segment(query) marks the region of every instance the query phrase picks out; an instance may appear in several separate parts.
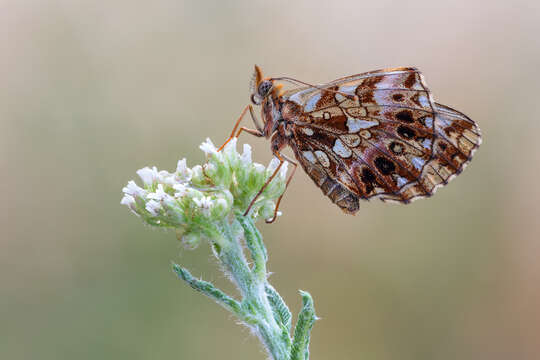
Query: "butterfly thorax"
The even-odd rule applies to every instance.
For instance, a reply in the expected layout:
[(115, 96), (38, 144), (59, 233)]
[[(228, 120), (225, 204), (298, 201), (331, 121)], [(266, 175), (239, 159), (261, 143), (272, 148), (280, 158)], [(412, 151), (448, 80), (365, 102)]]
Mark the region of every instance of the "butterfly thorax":
[(295, 123), (306, 123), (306, 116), (302, 109), (302, 107), (295, 103), (285, 99), (278, 94), (266, 98), (262, 105), (262, 116), (264, 123), (264, 127), (263, 131), (266, 138), (272, 138), (272, 151), (278, 151), (289, 144), (294, 137)]
[(272, 95), (265, 98), (262, 104), (262, 111), (261, 111), (263, 123), (264, 123), (263, 133), (266, 138), (270, 138), (277, 129), (279, 124), (283, 119), (281, 111), (282, 104), (280, 100), (280, 97), (276, 95)]

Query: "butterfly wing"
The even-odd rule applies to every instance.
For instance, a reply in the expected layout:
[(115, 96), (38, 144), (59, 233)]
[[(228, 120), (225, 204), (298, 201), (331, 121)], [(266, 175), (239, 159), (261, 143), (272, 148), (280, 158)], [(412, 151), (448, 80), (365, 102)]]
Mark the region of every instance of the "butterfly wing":
[[(290, 114), (303, 114), (292, 121), (294, 138), (291, 142), (291, 146), (303, 168), (333, 201), (347, 212), (355, 213), (359, 198), (378, 197), (385, 201), (395, 201), (406, 203), (418, 198), (432, 195), (438, 187), (446, 184), (466, 166), (481, 141), (480, 132), (476, 124), (466, 116), (455, 110), (435, 102), (419, 71), (414, 68), (385, 69), (339, 79), (323, 86), (324, 90), (308, 87), (283, 93), (284, 106), (282, 112), (285, 119)], [(355, 100), (343, 95), (356, 95)]]

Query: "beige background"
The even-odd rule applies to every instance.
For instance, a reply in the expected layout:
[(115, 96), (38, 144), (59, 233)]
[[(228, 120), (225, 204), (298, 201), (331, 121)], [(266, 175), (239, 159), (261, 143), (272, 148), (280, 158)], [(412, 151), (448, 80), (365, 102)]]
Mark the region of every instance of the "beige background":
[[(357, 217), (346, 216), (330, 203), (302, 172), (295, 178), (281, 208), (285, 214), (273, 227), (260, 224), (270, 251), (272, 281), (297, 314), (300, 303), (297, 288), (311, 291), (321, 320), (314, 325), (311, 359), (443, 360), (458, 359), (532, 359), (540, 357), (540, 221), (538, 179), (540, 172), (539, 119), (540, 7), (538, 1), (237, 1), (179, 1), (1, 0), (0, 5), (0, 182), (3, 191), (0, 212), (0, 358), (10, 359), (264, 359), (257, 341), (226, 312), (181, 283), (169, 270), (170, 260), (182, 263), (198, 274), (232, 291), (204, 246), (193, 252), (182, 251), (173, 234), (149, 229), (119, 204), (122, 187), (140, 166), (153, 165), (172, 171), (178, 158), (188, 156), (192, 165), (204, 159), (196, 147), (206, 136), (221, 142), (249, 97), (248, 84), (254, 62), (270, 76), (288, 75), (312, 82), (325, 82), (341, 76), (391, 66), (419, 66), (438, 101), (463, 111), (480, 124), (485, 140), (468, 169), (433, 198), (404, 206), (365, 201)], [(265, 163), (270, 159), (269, 142), (245, 137), (255, 147), (254, 158)]]

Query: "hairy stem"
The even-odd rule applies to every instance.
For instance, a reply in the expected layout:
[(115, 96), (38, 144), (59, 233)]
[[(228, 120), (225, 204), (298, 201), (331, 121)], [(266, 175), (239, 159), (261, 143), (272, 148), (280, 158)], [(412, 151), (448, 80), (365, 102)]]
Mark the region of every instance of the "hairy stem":
[[(212, 238), (211, 243), (214, 254), (220, 262), (224, 271), (228, 274), (239, 290), (242, 300), (238, 301), (210, 283), (202, 280), (196, 279), (185, 269), (173, 263), (173, 270), (194, 289), (209, 297), (234, 314), (248, 326), (252, 328), (274, 360), (308, 360), (309, 356), (308, 346), (311, 329), (316, 318), (311, 297), (308, 293), (302, 291), (303, 305), (294, 332), (294, 338), (291, 333), (291, 312), (279, 294), (267, 280), (268, 275), (266, 267), (267, 257), (267, 252), (260, 233), (256, 227), (252, 218), (236, 213), (232, 219), (225, 219), (211, 230)], [(253, 263), (249, 264), (244, 251), (246, 247)]]
[[(274, 312), (266, 293), (266, 287), (268, 286), (266, 270), (266, 250), (263, 245), (261, 236), (250, 218), (237, 215), (233, 223), (225, 227), (224, 235), (228, 237), (230, 246), (224, 246), (217, 255), (239, 288), (243, 299), (241, 305), (246, 312), (258, 320), (254, 326), (256, 332), (273, 358), (277, 360), (288, 359), (290, 350), (290, 341), (284, 341), (281, 328), (274, 316)], [(247, 264), (242, 245), (242, 240), (244, 238), (253, 261), (252, 268)]]

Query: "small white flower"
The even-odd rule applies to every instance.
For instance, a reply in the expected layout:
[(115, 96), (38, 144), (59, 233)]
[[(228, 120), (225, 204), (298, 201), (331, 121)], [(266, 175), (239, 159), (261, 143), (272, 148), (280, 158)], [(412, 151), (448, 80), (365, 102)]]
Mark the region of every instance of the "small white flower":
[[(270, 174), (272, 174), (280, 164), (280, 160), (275, 157), (273, 157), (269, 164), (267, 168), (270, 172)], [(281, 166), (279, 171), (279, 175), (281, 178), (285, 178), (287, 173), (288, 163), (289, 162), (284, 161), (283, 165)]]
[(177, 162), (177, 166), (176, 171), (178, 173), (184, 173), (187, 169), (187, 162), (185, 158), (183, 158)]
[(125, 205), (131, 208), (131, 207), (135, 205), (135, 200), (133, 196), (126, 194), (125, 194), (120, 203), (123, 205)]
[(267, 167), (268, 171), (272, 174), (279, 165), (280, 163), (279, 159), (278, 159), (275, 157), (273, 157), (270, 162), (268, 166)]
[(222, 198), (219, 198), (214, 201), (214, 207), (216, 208), (220, 211), (228, 211), (229, 209), (229, 203), (226, 199)]
[(187, 167), (186, 163), (186, 159), (185, 158), (183, 159), (178, 161), (177, 165), (176, 174), (177, 178), (180, 180), (186, 181), (190, 181), (192, 177), (192, 170)]
[(211, 174), (215, 172), (217, 168), (213, 163), (206, 163), (204, 166), (204, 173), (207, 174)]
[(176, 182), (174, 174), (169, 173), (168, 171), (163, 170), (158, 172), (158, 182), (162, 183), (166, 185), (172, 186)]
[(226, 199), (222, 198), (218, 198), (213, 201), (212, 209), (212, 213), (213, 213), (218, 216), (222, 216), (225, 212), (230, 210), (229, 208), (229, 204)]
[(157, 216), (162, 208), (160, 202), (153, 200), (151, 200), (147, 202), (145, 207), (147, 211), (151, 213), (153, 216)]
[(209, 208), (211, 207), (213, 203), (210, 197), (204, 196), (200, 197), (202, 198), (194, 198), (193, 200), (196, 204), (198, 206), (202, 208)]
[(186, 195), (187, 191), (187, 186), (184, 184), (178, 183), (174, 185), (173, 184), (173, 189), (177, 191), (174, 193), (174, 197), (178, 198), (183, 197)]
[(137, 172), (136, 172), (144, 183), (147, 185), (151, 185), (152, 184), (158, 179), (159, 175), (156, 167), (155, 166), (152, 168), (147, 167), (137, 170)]
[(135, 198), (132, 196), (128, 194), (125, 194), (120, 203), (127, 206), (134, 215), (141, 216), (137, 213), (136, 209), (136, 205)]
[(208, 155), (217, 153), (217, 149), (209, 138), (207, 138), (207, 140), (200, 145), (200, 149)]
[(162, 179), (160, 178), (171, 176), (172, 174), (165, 170), (162, 170), (158, 172), (158, 179)]
[(244, 165), (249, 165), (252, 161), (251, 155), (252, 157), (251, 146), (248, 144), (244, 144), (243, 147), (243, 152), (241, 156), (241, 160)]
[(222, 198), (220, 198), (216, 200), (216, 205), (225, 208), (229, 205), (228, 204), (226, 200)]
[(263, 173), (265, 170), (266, 169), (265, 166), (259, 163), (253, 163), (254, 167), (256, 172), (261, 173)]
[(133, 197), (145, 197), (147, 193), (147, 191), (138, 186), (133, 180), (132, 180), (128, 182), (127, 186), (122, 189), (124, 193)]
[(192, 168), (192, 177), (196, 179), (200, 179), (203, 178), (203, 172), (202, 167), (201, 165), (197, 165)]
[(186, 187), (186, 196), (188, 196), (190, 198), (197, 198), (197, 199), (204, 195), (202, 193), (202, 192), (198, 190), (191, 187)]
[(177, 181), (175, 175), (171, 174), (172, 175), (167, 177), (163, 179), (162, 178), (162, 183), (168, 186), (172, 186), (177, 183)]
[(125, 194), (120, 203), (123, 205), (126, 205), (132, 212), (138, 216), (139, 216), (136, 211), (136, 205), (135, 198), (132, 196), (128, 194)]
[(193, 198), (194, 203), (200, 208), (205, 215), (209, 215), (211, 209), (213, 205), (213, 202), (210, 197), (204, 196), (200, 197), (202, 198)]
[(283, 179), (285, 179), (287, 174), (288, 166), (289, 163), (286, 160), (283, 165), (281, 167), (279, 172), (279, 176)]
[(236, 148), (237, 146), (237, 139), (238, 138), (234, 137), (226, 144), (223, 150), (223, 152), (229, 155), (233, 155), (233, 157), (235, 153), (237, 154)]
[(150, 199), (158, 201), (163, 201), (172, 200), (172, 196), (167, 193), (164, 190), (163, 184), (158, 184), (156, 191), (153, 193), (149, 193), (147, 196), (148, 199)]

